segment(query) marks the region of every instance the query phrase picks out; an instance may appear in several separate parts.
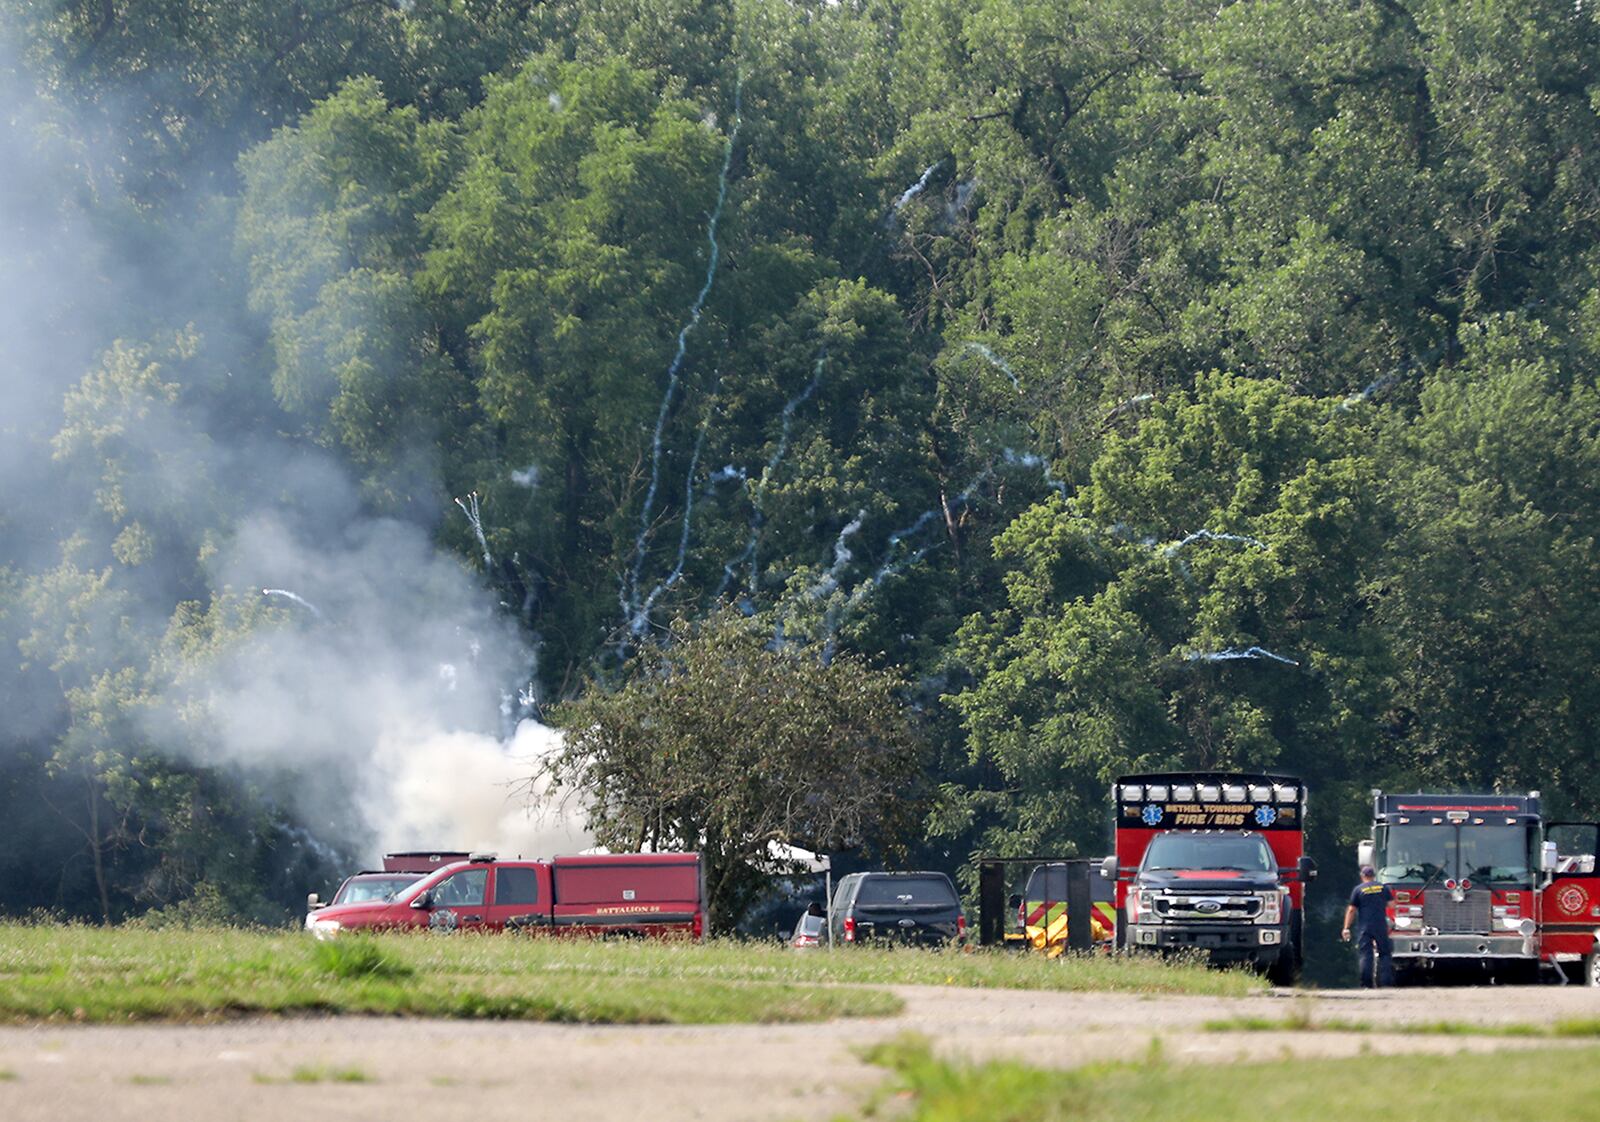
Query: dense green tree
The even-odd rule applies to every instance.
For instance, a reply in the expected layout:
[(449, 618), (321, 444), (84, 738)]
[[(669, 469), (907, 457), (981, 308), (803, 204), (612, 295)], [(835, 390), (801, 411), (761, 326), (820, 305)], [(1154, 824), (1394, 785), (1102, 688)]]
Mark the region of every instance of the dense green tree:
[(673, 626), (674, 645), (645, 647), (630, 683), (616, 691), (595, 690), (560, 709), (558, 718), (568, 737), (547, 771), (557, 796), (570, 792), (587, 801), (592, 827), (602, 842), (623, 851), (642, 848), (699, 850), (705, 857), (711, 925), (717, 931), (730, 931), (765, 887), (772, 870), (771, 845), (797, 845), (823, 852), (885, 842), (904, 824), (915, 797), (919, 741), (896, 700), (897, 678), (847, 657), (825, 666), (804, 652), (771, 648), (765, 629), (730, 611), (706, 617), (696, 629), (681, 621)]
[[(1322, 849), (1360, 831), (1367, 785), (1540, 786), (1563, 808), (1592, 809), (1596, 450), (1600, 245), (1600, 25), (1586, 6), (1431, 0), (1239, 0), (1224, 6), (1127, 0), (592, 0), (196, 5), (180, 0), (31, 4), (1, 2), (0, 296), (11, 338), (0, 446), (0, 793), (0, 818), (50, 850), (61, 871), (0, 898), (101, 918), (179, 902), (237, 863), (223, 906), (253, 916), (293, 900), (306, 846), (270, 777), (203, 766), (209, 670), (285, 619), (228, 587), (219, 560), (256, 519), (297, 523), (335, 552), (395, 518), (420, 528), (493, 594), (538, 657), (535, 705), (584, 695), (643, 714), (682, 649), (727, 642), (738, 663), (807, 683), (895, 676), (877, 719), (918, 712), (930, 861), (981, 847), (1101, 846), (1103, 782), (1123, 766), (1274, 765), (1313, 781)], [(655, 735), (639, 718), (608, 745), (638, 762)], [(751, 623), (718, 622), (700, 639), (694, 623), (730, 601)]]

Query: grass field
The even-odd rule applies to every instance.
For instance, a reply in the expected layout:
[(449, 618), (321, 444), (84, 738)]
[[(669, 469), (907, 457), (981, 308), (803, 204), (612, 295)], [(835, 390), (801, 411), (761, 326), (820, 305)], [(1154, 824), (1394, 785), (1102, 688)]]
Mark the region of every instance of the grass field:
[(1067, 1071), (1046, 1071), (1010, 1063), (962, 1065), (934, 1059), (925, 1041), (902, 1040), (876, 1050), (870, 1057), (895, 1071), (894, 1082), (865, 1112), (904, 1122), (1051, 1122), (1115, 1117), (1120, 1122), (1209, 1122), (1230, 1118), (1269, 1117), (1275, 1122), (1318, 1122), (1330, 1118), (1381, 1118), (1400, 1114), (1412, 1118), (1529, 1118), (1549, 1122), (1592, 1120), (1600, 1093), (1600, 1049), (1529, 1050), (1438, 1056), (1404, 1056), (1230, 1064), (1223, 1070), (1207, 1065), (1167, 1065), (1156, 1050), (1144, 1062), (1090, 1067)]
[(1255, 993), (1263, 984), (1253, 977), (1142, 958), (1054, 960), (1014, 954), (867, 950), (797, 953), (772, 945), (568, 941), (500, 936), (468, 937), (391, 936), (314, 941), (304, 933), (0, 924), (0, 1021), (207, 1020), (239, 1015), (333, 1013), (512, 1019), (598, 1024), (790, 1022), (891, 1014), (902, 1008), (898, 996), (874, 986), (902, 984), (1228, 995)]
[(1444, 1020), (1401, 1022), (1376, 1022), (1338, 1018), (1315, 1018), (1305, 1012), (1281, 1018), (1244, 1016), (1206, 1021), (1202, 1028), (1212, 1032), (1321, 1032), (1384, 1033), (1406, 1035), (1487, 1036), (1562, 1038), (1600, 1037), (1600, 1018), (1565, 1018), (1548, 1025), (1520, 1022), (1475, 1022)]

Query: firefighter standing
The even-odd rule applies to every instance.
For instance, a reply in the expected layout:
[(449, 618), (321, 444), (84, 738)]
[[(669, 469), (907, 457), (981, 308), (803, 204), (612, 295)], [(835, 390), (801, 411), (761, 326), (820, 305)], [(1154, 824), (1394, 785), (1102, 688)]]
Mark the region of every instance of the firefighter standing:
[(1356, 938), (1360, 956), (1360, 978), (1362, 987), (1393, 986), (1392, 944), (1388, 929), (1386, 909), (1393, 896), (1392, 890), (1376, 881), (1373, 866), (1362, 866), (1361, 882), (1353, 889), (1343, 922), (1342, 939), (1348, 943), (1352, 937), (1352, 924), (1357, 926)]

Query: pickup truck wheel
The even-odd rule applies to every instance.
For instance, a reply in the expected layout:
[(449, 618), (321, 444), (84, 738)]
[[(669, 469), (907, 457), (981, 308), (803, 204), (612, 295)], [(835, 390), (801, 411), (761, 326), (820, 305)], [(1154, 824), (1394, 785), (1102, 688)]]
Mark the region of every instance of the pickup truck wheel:
[(1289, 988), (1297, 984), (1300, 976), (1299, 964), (1292, 943), (1286, 945), (1280, 950), (1279, 957), (1267, 971), (1267, 976), (1274, 986)]
[(1585, 985), (1593, 987), (1600, 987), (1600, 950), (1596, 950), (1587, 955), (1583, 961), (1583, 981)]

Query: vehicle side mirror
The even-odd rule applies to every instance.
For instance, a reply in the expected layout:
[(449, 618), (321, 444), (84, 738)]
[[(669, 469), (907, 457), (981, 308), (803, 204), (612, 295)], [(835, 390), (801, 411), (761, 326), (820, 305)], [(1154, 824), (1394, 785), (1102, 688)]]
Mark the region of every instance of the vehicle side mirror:
[(1022, 897), (1018, 894), (1012, 894), (1008, 900), (1008, 907), (1013, 910), (1022, 907)]
[(1311, 857), (1301, 856), (1297, 863), (1297, 870), (1302, 881), (1309, 882), (1317, 878), (1317, 869), (1316, 862)]
[(1108, 856), (1103, 859), (1100, 865), (1100, 875), (1106, 879), (1115, 880), (1119, 874), (1119, 869), (1116, 856), (1114, 854)]
[(1356, 854), (1358, 868), (1375, 864), (1374, 860), (1375, 852), (1375, 846), (1372, 840), (1368, 839), (1358, 842)]
[(1555, 872), (1559, 866), (1559, 857), (1557, 843), (1550, 841), (1546, 841), (1542, 844), (1541, 857), (1541, 870), (1548, 873)]
[(308, 894), (306, 901), (307, 911), (315, 911), (324, 905), (320, 901), (318, 893), (313, 892)]
[(424, 891), (411, 901), (410, 907), (417, 909), (424, 909), (429, 907), (432, 903), (430, 891)]

